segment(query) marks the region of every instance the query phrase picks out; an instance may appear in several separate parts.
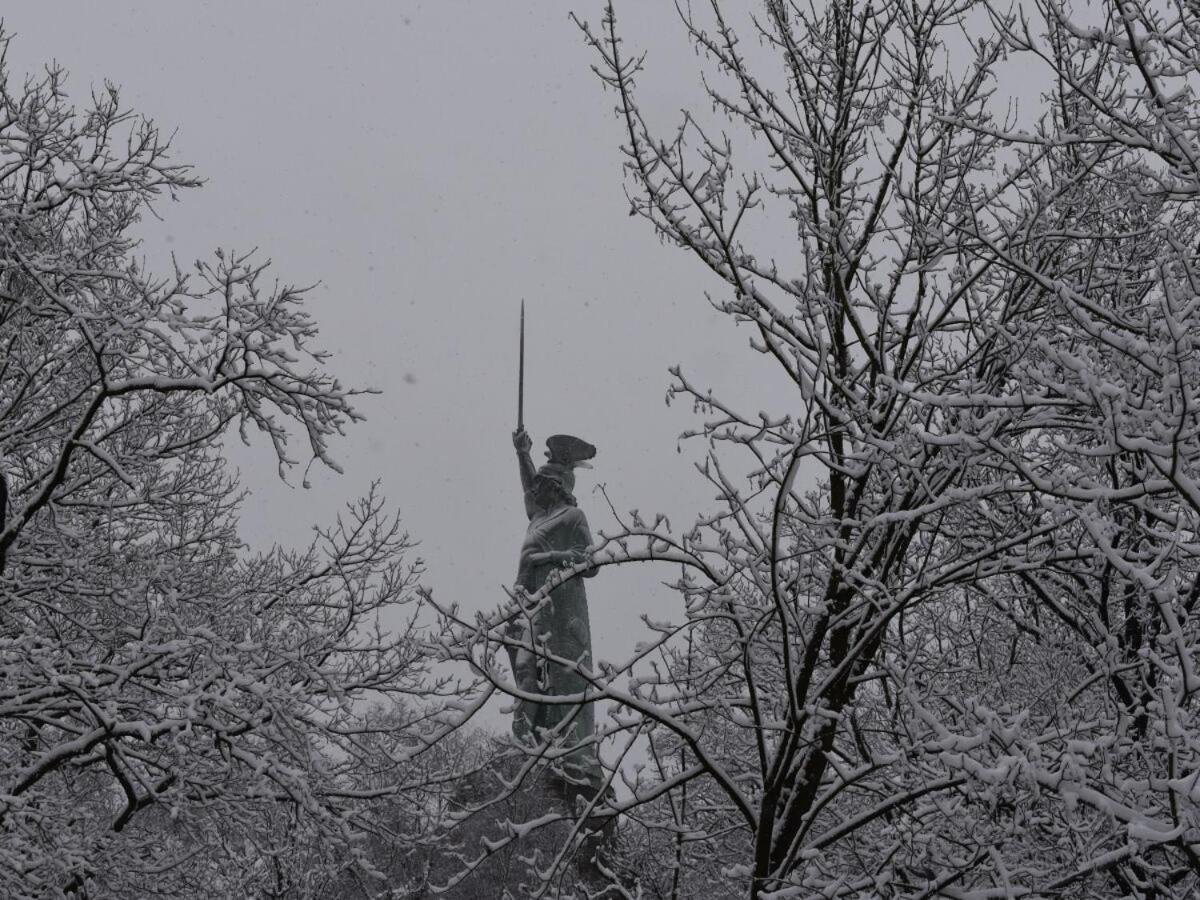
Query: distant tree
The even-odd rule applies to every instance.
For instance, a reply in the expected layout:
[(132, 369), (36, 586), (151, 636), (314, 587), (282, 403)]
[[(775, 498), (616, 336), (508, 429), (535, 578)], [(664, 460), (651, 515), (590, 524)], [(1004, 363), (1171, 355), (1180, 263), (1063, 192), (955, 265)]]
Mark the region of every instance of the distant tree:
[[(224, 461), (221, 442), (231, 427), (268, 436), (282, 471), (308, 459), (334, 467), (328, 442), (353, 420), (352, 393), (326, 372), (299, 289), (270, 283), (249, 255), (218, 252), (214, 260), (157, 279), (137, 260), (135, 231), (155, 202), (200, 182), (169, 156), (169, 143), (152, 123), (121, 106), (116, 89), (106, 84), (78, 108), (68, 100), (60, 68), (15, 86), (0, 65), (0, 458), (8, 498), (0, 549), (0, 894), (6, 897), (319, 896), (349, 869), (376, 891), (360, 847), (375, 827), (371, 798), (394, 793), (408, 748), (398, 736), (408, 720), (375, 721), (365, 714), (367, 698), (411, 692), (423, 670), (401, 616), (384, 623), (416, 585), (421, 562), (409, 559), (412, 544), (375, 493), (357, 502), (305, 552), (248, 553), (235, 532), (240, 491)], [(297, 432), (304, 443), (303, 458), (290, 449)]]
[[(703, 63), (714, 117), (691, 111), (665, 138), (636, 103), (644, 60), (621, 40), (611, 5), (599, 29), (581, 25), (618, 107), (632, 213), (705, 266), (724, 287), (714, 306), (753, 334), (751, 345), (795, 386), (787, 409), (742, 412), (676, 368), (669, 396), (691, 400), (705, 423), (687, 436), (708, 443), (700, 471), (720, 497), (720, 508), (684, 531), (624, 514), (582, 568), (650, 561), (680, 566), (678, 610), (647, 617), (648, 638), (628, 660), (588, 670), (589, 696), (609, 702), (608, 739), (652, 763), (609, 769), (620, 790), (599, 812), (623, 817), (628, 842), (611, 890), (629, 897), (1192, 897), (1200, 890), (1200, 487), (1200, 220), (1199, 17), (1193, 4), (1113, 0), (1071, 11), (1055, 0), (1009, 8), (972, 0), (901, 3), (765, 1), (753, 13), (716, 1), (681, 5), (681, 22)], [(473, 665), (481, 694), (521, 695), (502, 663), (515, 601), (474, 622), (445, 607), (442, 656)], [(1045, 89), (1012, 108), (1005, 93), (1013, 69), (1038, 72)], [(542, 892), (582, 895), (543, 867)], [(564, 753), (549, 740), (531, 754)]]

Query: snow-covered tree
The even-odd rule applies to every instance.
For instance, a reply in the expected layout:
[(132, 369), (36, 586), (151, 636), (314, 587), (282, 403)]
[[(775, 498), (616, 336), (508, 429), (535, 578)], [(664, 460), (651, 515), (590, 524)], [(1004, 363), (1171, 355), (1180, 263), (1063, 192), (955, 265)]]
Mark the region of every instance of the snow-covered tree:
[[(598, 26), (581, 25), (620, 121), (630, 212), (709, 269), (720, 287), (710, 302), (753, 335), (750, 345), (795, 388), (787, 409), (742, 411), (677, 368), (669, 395), (692, 401), (704, 424), (687, 436), (708, 445), (700, 468), (722, 505), (682, 533), (631, 514), (597, 543), (588, 562), (562, 571), (641, 562), (678, 566), (679, 608), (647, 617), (648, 637), (625, 662), (587, 669), (588, 697), (608, 702), (607, 741), (651, 763), (609, 767), (618, 791), (599, 806), (644, 833), (612, 889), (633, 896), (867, 897), (1192, 896), (1200, 889), (1200, 675), (1200, 487), (1200, 219), (1200, 16), (1193, 4), (1120, 0), (1068, 7), (1056, 0), (1007, 7), (974, 0), (891, 3), (765, 1), (752, 9), (718, 1), (681, 5), (681, 22), (701, 59), (712, 111), (689, 111), (672, 131), (648, 120), (636, 101), (644, 60), (621, 38), (611, 6)], [(445, 609), (444, 657), (472, 663), (483, 693), (521, 694), (502, 664), (513, 602), (474, 622)], [(1012, 101), (1036, 71), (1042, 92)], [(551, 868), (542, 870), (544, 891), (562, 889)]]
[(314, 896), (358, 864), (363, 836), (374, 829), (371, 800), (395, 792), (405, 718), (380, 721), (364, 714), (364, 699), (410, 690), (422, 671), (400, 616), (383, 629), (378, 617), (406, 599), (420, 572), (409, 541), (376, 494), (357, 502), (306, 551), (250, 554), (236, 536), (239, 488), (222, 457), (222, 439), (232, 427), (267, 436), (282, 470), (314, 461), (333, 466), (328, 442), (355, 418), (351, 392), (326, 373), (300, 290), (270, 282), (251, 256), (226, 252), (158, 279), (137, 257), (136, 231), (154, 202), (200, 183), (169, 156), (169, 143), (154, 125), (123, 107), (110, 85), (77, 107), (67, 98), (62, 71), (51, 66), (39, 77), (15, 84), (0, 67), (0, 459), (7, 502), (0, 544), (0, 893), (7, 897), (102, 896)]

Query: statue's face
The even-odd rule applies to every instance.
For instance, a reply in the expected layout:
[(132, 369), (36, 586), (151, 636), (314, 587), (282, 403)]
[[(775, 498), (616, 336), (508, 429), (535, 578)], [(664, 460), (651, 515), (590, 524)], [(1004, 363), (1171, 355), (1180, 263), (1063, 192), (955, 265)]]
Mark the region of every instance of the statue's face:
[(557, 484), (551, 479), (539, 476), (535, 479), (534, 488), (534, 498), (539, 506), (549, 506), (557, 500), (559, 490)]

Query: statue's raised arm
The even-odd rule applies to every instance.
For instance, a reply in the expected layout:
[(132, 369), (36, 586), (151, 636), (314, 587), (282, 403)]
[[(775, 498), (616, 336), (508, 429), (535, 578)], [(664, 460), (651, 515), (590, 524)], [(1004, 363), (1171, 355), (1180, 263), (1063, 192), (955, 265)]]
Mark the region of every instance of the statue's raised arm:
[(536, 508), (533, 498), (534, 488), (535, 468), (530, 453), (532, 441), (528, 434), (523, 427), (519, 427), (513, 434), (513, 443), (517, 452), (519, 472), (527, 517), (532, 519)]

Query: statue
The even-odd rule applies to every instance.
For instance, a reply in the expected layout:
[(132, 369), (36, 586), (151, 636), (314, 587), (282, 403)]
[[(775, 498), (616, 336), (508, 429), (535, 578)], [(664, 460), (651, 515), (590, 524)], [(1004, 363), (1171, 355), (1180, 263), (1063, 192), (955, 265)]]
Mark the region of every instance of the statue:
[[(556, 569), (584, 562), (592, 539), (586, 518), (573, 496), (575, 467), (590, 467), (586, 461), (595, 455), (595, 447), (570, 435), (554, 435), (547, 440), (548, 462), (535, 471), (530, 452), (532, 442), (522, 426), (513, 435), (529, 524), (520, 554), (516, 585), (529, 595), (538, 591)], [(547, 652), (589, 670), (592, 664), (590, 627), (583, 578), (595, 576), (596, 568), (570, 578), (552, 590), (548, 602), (528, 623), (514, 623), (513, 633), (543, 644)], [(586, 741), (594, 732), (593, 705), (540, 704), (518, 699), (513, 722), (514, 735), (523, 742), (540, 739), (539, 729), (557, 729), (558, 739), (569, 745)], [(573, 668), (547, 660), (529, 650), (520, 650), (510, 655), (518, 687), (530, 693), (561, 695), (582, 693), (587, 679)], [(595, 748), (587, 748), (569, 758), (564, 770), (569, 777), (595, 781), (597, 773)]]
[[(595, 456), (596, 447), (572, 435), (554, 435), (547, 439), (547, 463), (536, 471), (530, 454), (532, 443), (523, 424), (524, 351), (524, 302), (521, 307), (517, 426), (513, 436), (529, 524), (520, 554), (516, 584), (519, 593), (534, 594), (556, 570), (584, 562), (592, 540), (588, 524), (573, 495), (576, 467), (591, 468), (587, 461)], [(595, 576), (594, 567), (567, 579), (552, 590), (548, 601), (536, 614), (510, 624), (509, 635), (542, 650), (508, 648), (516, 685), (527, 694), (566, 695), (583, 693), (588, 682), (582, 673), (592, 668), (591, 634), (583, 578)], [(518, 698), (514, 711), (513, 734), (522, 743), (538, 742), (552, 729), (556, 740), (570, 746), (587, 741), (594, 733), (593, 704), (546, 704)], [(593, 783), (599, 780), (598, 753), (590, 746), (569, 755), (561, 770), (571, 781)], [(563, 663), (544, 658), (548, 655), (559, 658)]]

